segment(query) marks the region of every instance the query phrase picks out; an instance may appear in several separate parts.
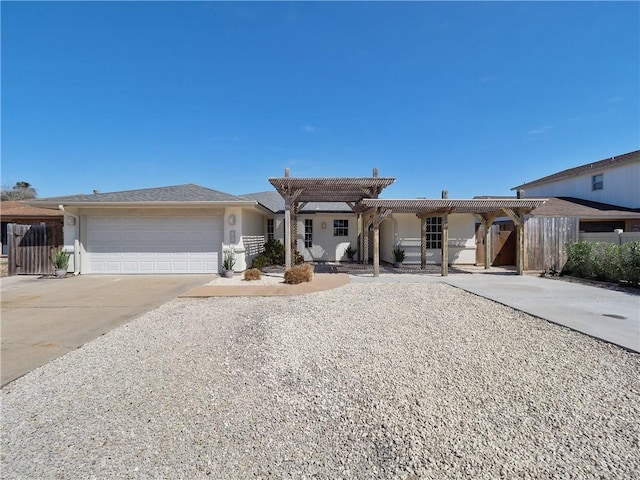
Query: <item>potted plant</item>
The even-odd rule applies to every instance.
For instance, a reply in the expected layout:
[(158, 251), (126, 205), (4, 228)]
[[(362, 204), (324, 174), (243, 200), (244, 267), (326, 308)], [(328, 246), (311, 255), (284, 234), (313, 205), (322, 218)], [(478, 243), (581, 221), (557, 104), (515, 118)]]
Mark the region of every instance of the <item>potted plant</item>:
[(353, 263), (354, 259), (352, 258), (357, 254), (357, 250), (353, 248), (352, 247), (350, 243), (347, 248), (345, 250), (345, 256), (348, 258), (349, 262), (349, 263)]
[(69, 262), (70, 258), (70, 253), (66, 252), (59, 248), (52, 252), (50, 259), (51, 264), (55, 270), (56, 277), (62, 277), (66, 276)]
[(402, 266), (402, 263), (406, 257), (405, 252), (405, 250), (399, 246), (396, 246), (393, 250), (394, 263), (394, 267), (398, 268)]
[(235, 271), (234, 273), (233, 267), (235, 266), (236, 260), (234, 251), (231, 249), (224, 251), (224, 257), (222, 267), (223, 265), (224, 276), (227, 278), (233, 278)]

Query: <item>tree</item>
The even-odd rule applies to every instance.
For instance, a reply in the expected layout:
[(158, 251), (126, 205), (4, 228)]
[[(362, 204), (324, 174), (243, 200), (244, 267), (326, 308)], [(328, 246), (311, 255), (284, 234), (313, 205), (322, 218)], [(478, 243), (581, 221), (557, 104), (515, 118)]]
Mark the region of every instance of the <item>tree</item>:
[(22, 200), (36, 198), (37, 194), (36, 190), (30, 183), (23, 181), (19, 181), (12, 187), (2, 186), (0, 197), (1, 201), (9, 201)]

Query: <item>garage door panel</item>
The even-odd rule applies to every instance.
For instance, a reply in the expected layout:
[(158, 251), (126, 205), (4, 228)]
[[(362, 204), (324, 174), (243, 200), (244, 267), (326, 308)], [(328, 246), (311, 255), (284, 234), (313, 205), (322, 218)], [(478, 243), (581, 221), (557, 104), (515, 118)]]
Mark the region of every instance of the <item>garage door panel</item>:
[(88, 269), (89, 273), (217, 273), (219, 269), (219, 251), (222, 239), (222, 217), (88, 217), (87, 222), (87, 237)]

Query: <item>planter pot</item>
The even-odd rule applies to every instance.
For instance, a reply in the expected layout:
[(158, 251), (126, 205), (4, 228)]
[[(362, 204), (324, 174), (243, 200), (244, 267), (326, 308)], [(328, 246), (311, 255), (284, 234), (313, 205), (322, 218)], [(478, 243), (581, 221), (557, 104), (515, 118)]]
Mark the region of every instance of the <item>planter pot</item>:
[(65, 277), (67, 273), (67, 269), (66, 268), (64, 269), (55, 269), (55, 273), (56, 277)]
[(402, 267), (402, 262), (395, 262), (394, 265), (395, 268), (399, 268)]
[(233, 278), (235, 273), (233, 270), (225, 270), (224, 273), (224, 277), (227, 278)]

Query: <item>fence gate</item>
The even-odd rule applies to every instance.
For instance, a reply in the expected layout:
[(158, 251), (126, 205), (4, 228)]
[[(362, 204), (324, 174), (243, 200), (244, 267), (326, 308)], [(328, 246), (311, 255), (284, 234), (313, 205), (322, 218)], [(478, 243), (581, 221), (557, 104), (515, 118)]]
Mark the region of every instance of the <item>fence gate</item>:
[(24, 225), (9, 223), (7, 227), (8, 259), (8, 275), (29, 274), (51, 274), (55, 273), (49, 259), (53, 250), (63, 244), (63, 236), (62, 225), (56, 224)]

